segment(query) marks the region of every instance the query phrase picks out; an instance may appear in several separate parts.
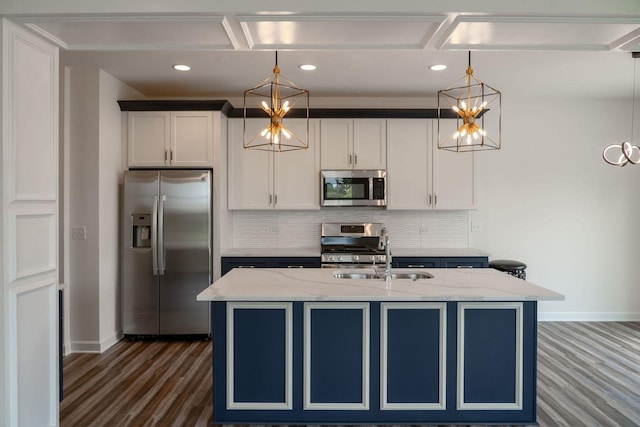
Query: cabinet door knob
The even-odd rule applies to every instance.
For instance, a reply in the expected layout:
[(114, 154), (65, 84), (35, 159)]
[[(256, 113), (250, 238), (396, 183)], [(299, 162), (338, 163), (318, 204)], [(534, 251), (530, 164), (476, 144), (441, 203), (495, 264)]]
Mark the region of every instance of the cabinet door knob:
[(357, 165), (358, 161), (358, 158), (356, 153), (354, 156), (354, 165)]

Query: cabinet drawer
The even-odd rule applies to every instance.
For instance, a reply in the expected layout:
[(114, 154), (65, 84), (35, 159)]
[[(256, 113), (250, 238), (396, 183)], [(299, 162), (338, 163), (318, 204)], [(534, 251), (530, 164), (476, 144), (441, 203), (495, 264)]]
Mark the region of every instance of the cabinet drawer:
[(423, 258), (413, 257), (395, 257), (392, 262), (394, 268), (436, 268), (440, 267), (440, 258), (435, 257), (427, 257)]
[(441, 268), (488, 268), (488, 257), (472, 257), (452, 258), (446, 257), (441, 259)]

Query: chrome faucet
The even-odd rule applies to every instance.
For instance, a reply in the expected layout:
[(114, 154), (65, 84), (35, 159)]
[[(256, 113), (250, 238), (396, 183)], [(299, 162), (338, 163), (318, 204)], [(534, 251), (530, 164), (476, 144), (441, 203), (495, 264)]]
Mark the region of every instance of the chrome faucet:
[(382, 228), (380, 233), (379, 248), (385, 250), (385, 279), (389, 284), (391, 280), (391, 266), (392, 258), (390, 244), (390, 237), (389, 232), (386, 228)]

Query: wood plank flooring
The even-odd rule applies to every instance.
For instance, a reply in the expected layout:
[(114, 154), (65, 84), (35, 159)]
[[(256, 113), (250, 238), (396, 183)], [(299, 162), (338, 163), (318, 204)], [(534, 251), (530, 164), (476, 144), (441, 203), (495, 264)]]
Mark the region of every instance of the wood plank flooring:
[[(211, 342), (206, 340), (190, 341), (155, 340), (151, 341), (123, 340), (103, 354), (73, 354), (64, 358), (64, 399), (60, 406), (61, 427), (82, 426), (208, 426), (212, 419), (211, 372)], [(539, 324), (538, 355), (538, 421), (541, 426), (564, 426), (640, 427), (640, 322), (543, 322)]]

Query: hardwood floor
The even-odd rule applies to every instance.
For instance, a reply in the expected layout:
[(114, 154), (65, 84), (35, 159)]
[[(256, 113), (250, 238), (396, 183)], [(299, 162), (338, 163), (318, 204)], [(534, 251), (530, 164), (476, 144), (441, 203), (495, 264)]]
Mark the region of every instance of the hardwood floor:
[[(147, 341), (123, 340), (103, 354), (73, 354), (64, 358), (64, 399), (60, 406), (61, 426), (208, 426), (212, 418), (211, 375), (211, 342), (206, 340), (190, 341), (175, 341), (163, 340)], [(640, 427), (640, 322), (543, 322), (539, 324), (538, 355), (538, 421), (541, 426), (605, 426)]]

